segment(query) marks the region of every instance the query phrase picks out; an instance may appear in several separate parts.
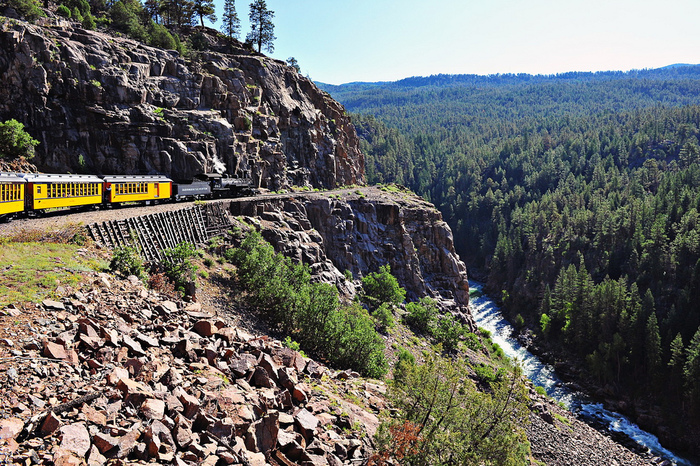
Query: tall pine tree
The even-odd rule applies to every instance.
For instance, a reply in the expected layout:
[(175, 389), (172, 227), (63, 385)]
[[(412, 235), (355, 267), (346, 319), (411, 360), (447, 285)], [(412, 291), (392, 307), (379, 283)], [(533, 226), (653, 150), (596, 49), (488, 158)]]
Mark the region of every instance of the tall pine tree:
[(230, 38), (234, 38), (238, 39), (240, 34), (240, 20), (237, 13), (235, 5), (235, 0), (225, 0), (224, 7), (224, 11), (222, 23), (223, 32)]
[(272, 19), (275, 13), (267, 8), (265, 0), (255, 0), (250, 5), (250, 11), (249, 16), (251, 24), (251, 32), (246, 36), (246, 41), (251, 44), (257, 45), (257, 51), (260, 53), (263, 47), (270, 53), (274, 52), (274, 41), (276, 38), (274, 34), (274, 26)]

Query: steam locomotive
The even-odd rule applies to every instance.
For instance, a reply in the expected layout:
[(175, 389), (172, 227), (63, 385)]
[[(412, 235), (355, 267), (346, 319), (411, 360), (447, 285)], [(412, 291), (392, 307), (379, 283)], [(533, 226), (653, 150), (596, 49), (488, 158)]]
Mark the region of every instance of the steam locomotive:
[(170, 201), (175, 202), (184, 200), (203, 199), (218, 197), (232, 197), (257, 194), (250, 176), (232, 177), (213, 173), (201, 174), (185, 183), (175, 182), (164, 175), (107, 175), (103, 176), (63, 174), (42, 174), (10, 173), (0, 172), (0, 219), (7, 220), (19, 215), (44, 212), (48, 209), (73, 208), (96, 206), (106, 207), (131, 202), (147, 204)]

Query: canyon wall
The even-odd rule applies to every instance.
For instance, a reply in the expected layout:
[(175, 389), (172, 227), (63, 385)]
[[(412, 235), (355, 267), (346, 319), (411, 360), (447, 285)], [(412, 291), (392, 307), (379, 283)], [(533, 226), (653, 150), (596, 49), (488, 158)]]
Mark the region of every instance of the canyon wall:
[(259, 187), (278, 190), (292, 185), (325, 188), (364, 182), (364, 161), (357, 136), (343, 107), (285, 63), (246, 50), (236, 42), (230, 42), (225, 53), (210, 51), (193, 53), (186, 59), (175, 51), (155, 48), (127, 38), (81, 29), (64, 20), (53, 19), (37, 25), (0, 17), (0, 122), (13, 118), (23, 123), (27, 131), (40, 142), (33, 162), (44, 172), (83, 172), (99, 174), (164, 174), (182, 181), (205, 171), (251, 176)]

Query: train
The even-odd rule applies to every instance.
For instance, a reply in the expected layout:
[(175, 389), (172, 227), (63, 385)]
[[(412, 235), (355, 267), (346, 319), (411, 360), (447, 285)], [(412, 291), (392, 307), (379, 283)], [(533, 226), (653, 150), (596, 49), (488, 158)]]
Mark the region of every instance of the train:
[(8, 221), (18, 216), (38, 215), (52, 209), (69, 209), (95, 207), (108, 207), (130, 203), (152, 204), (190, 200), (253, 195), (257, 193), (250, 176), (232, 177), (215, 173), (204, 173), (184, 182), (176, 182), (163, 175), (93, 175), (18, 173), (0, 172), (0, 220)]

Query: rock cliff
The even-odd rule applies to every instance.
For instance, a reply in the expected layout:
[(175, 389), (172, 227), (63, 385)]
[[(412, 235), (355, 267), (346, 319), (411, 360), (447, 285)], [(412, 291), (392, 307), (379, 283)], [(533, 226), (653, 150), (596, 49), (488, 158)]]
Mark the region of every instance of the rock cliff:
[(407, 298), (412, 301), (424, 296), (433, 297), (445, 312), (452, 312), (475, 331), (468, 307), (469, 290), (465, 266), (455, 252), (451, 231), (436, 208), (413, 194), (388, 192), (374, 187), (315, 194), (311, 193), (252, 199), (232, 200), (230, 209), (233, 215), (253, 217), (261, 224), (263, 235), (279, 252), (311, 265), (312, 271), (318, 279), (335, 284), (351, 298), (354, 294), (354, 285), (345, 278), (345, 271), (350, 271), (355, 278), (360, 278), (388, 263), (401, 286), (407, 289)]
[(153, 48), (129, 39), (77, 28), (65, 21), (52, 19), (39, 26), (12, 19), (0, 19), (0, 121), (14, 118), (23, 123), (30, 134), (40, 141), (34, 161), (42, 171), (106, 173), (162, 173), (178, 179), (187, 179), (200, 172), (250, 173), (258, 186), (275, 190), (293, 185), (328, 188), (364, 182), (364, 161), (356, 134), (343, 107), (283, 62), (252, 53), (234, 44), (228, 47), (229, 53), (201, 52), (186, 60), (175, 51)]

